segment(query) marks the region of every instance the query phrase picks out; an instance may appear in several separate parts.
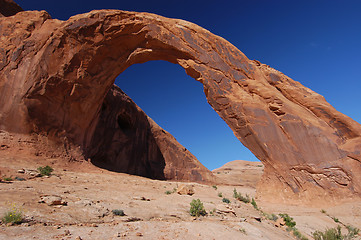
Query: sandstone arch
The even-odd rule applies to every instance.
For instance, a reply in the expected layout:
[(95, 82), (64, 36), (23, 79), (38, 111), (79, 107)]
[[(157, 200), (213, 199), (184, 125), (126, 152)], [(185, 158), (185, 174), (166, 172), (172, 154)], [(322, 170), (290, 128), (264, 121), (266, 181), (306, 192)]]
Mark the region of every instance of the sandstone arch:
[(235, 47), (225, 40), (194, 24), (181, 20), (164, 18), (153, 14), (118, 11), (102, 10), (75, 16), (66, 21), (52, 20), (46, 12), (21, 12), (15, 17), (25, 19), (17, 24), (14, 17), (0, 19), (5, 42), (1, 42), (0, 83), (0, 101), (4, 103), (0, 108), (0, 129), (25, 133), (33, 131), (47, 133), (57, 139), (65, 138), (82, 149), (86, 154), (91, 151), (93, 138), (97, 128), (103, 101), (111, 89), (115, 78), (130, 65), (152, 60), (164, 60), (181, 65), (190, 76), (202, 83), (208, 102), (230, 127), (241, 142), (255, 154), (265, 165), (265, 173), (258, 190), (260, 196), (292, 196), (309, 199), (313, 197), (361, 197), (361, 125), (338, 112), (321, 96), (266, 65), (250, 60)]

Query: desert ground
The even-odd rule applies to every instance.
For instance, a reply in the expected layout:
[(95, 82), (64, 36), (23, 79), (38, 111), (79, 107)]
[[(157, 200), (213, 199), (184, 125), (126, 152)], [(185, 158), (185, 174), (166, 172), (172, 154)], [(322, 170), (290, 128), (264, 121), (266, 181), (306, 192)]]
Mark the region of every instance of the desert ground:
[[(271, 204), (257, 200), (255, 187), (263, 172), (263, 165), (259, 162), (236, 161), (230, 162), (213, 172), (218, 179), (226, 184), (204, 184), (154, 180), (122, 173), (116, 173), (98, 168), (87, 162), (68, 162), (60, 158), (51, 158), (30, 152), (21, 148), (15, 150), (3, 144), (0, 151), (0, 168), (2, 180), (0, 184), (0, 215), (4, 216), (14, 206), (22, 212), (24, 219), (21, 224), (0, 224), (0, 239), (297, 239), (292, 233), (287, 231), (280, 218), (276, 221), (269, 219), (272, 214), (286, 213), (294, 219), (298, 231), (305, 237), (312, 240), (312, 232), (342, 225), (342, 231), (346, 233), (345, 226), (350, 225), (361, 229), (361, 203), (354, 202), (321, 208), (299, 206), (290, 204)], [(190, 202), (194, 199), (200, 199), (208, 215), (196, 217), (190, 215)], [(250, 203), (241, 202), (233, 197), (234, 188), (243, 195), (255, 199), (259, 209), (255, 209)], [(54, 170), (50, 176), (36, 176), (36, 168), (47, 165), (51, 166)], [(177, 193), (177, 189), (184, 186), (194, 191), (193, 195)], [(115, 215), (112, 210), (123, 210), (124, 216)], [(223, 203), (223, 198), (227, 198), (231, 203)], [(337, 218), (337, 224), (333, 218)], [(361, 239), (359, 235), (356, 239)]]

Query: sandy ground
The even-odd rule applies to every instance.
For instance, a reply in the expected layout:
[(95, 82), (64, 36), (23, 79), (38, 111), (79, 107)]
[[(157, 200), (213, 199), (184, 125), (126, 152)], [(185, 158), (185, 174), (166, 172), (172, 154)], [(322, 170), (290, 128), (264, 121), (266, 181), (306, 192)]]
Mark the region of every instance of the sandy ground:
[[(250, 203), (246, 204), (233, 198), (233, 188), (244, 195), (256, 196), (255, 184), (263, 169), (260, 163), (252, 163), (235, 161), (213, 172), (224, 180), (230, 176), (230, 183), (236, 183), (238, 178), (244, 180), (240, 184), (211, 186), (197, 183), (186, 183), (154, 180), (126, 174), (111, 172), (97, 168), (86, 162), (62, 164), (62, 159), (49, 159), (45, 157), (26, 154), (19, 152), (15, 153), (5, 148), (0, 151), (0, 169), (2, 178), (9, 177), (22, 177), (25, 181), (0, 182), (0, 215), (3, 216), (14, 204), (25, 214), (25, 222), (18, 225), (0, 224), (0, 239), (294, 239), (296, 238), (283, 227), (276, 227), (274, 221), (265, 218), (261, 211), (269, 214), (287, 213), (296, 220), (298, 230), (310, 239), (314, 231), (338, 226), (331, 217), (337, 217), (342, 225), (352, 225), (361, 229), (361, 204), (353, 202), (323, 209), (327, 212), (322, 214), (321, 209), (280, 204), (270, 204), (256, 200), (260, 210), (255, 210)], [(18, 169), (33, 170), (46, 165), (52, 166), (55, 172), (49, 177), (32, 177), (26, 173), (18, 173)], [(191, 199), (201, 199), (208, 214), (197, 218), (190, 216), (189, 212)], [(39, 202), (42, 196), (58, 196), (68, 204), (50, 206), (46, 203)], [(173, 190), (184, 184), (193, 186), (195, 194), (191, 196), (178, 194)], [(125, 216), (116, 216), (111, 212), (115, 209), (124, 210)], [(228, 204), (222, 202), (223, 196), (232, 202)], [(166, 191), (173, 192), (166, 195)]]

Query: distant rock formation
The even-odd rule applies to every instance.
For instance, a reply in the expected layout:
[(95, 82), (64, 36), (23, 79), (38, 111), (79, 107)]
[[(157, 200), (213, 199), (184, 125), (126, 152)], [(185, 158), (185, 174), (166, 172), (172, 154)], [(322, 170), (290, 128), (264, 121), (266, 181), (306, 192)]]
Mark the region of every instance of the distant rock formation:
[[(116, 153), (108, 152), (102, 148), (110, 143), (106, 141), (97, 143), (102, 134), (117, 139), (112, 131), (116, 123), (120, 129), (137, 125), (125, 114), (106, 103), (116, 77), (131, 65), (152, 60), (164, 60), (181, 65), (189, 76), (202, 83), (208, 102), (230, 127), (238, 138), (265, 165), (264, 174), (258, 188), (258, 193), (261, 197), (306, 199), (332, 199), (361, 197), (361, 125), (337, 111), (320, 95), (266, 65), (248, 59), (241, 51), (225, 40), (194, 24), (181, 20), (165, 18), (154, 14), (109, 10), (100, 10), (74, 16), (66, 21), (52, 19), (45, 11), (21, 12), (14, 17), (0, 18), (2, 40), (0, 47), (0, 129), (23, 133), (35, 132), (45, 134), (51, 139), (64, 140), (80, 148), (84, 155), (101, 164), (103, 156), (108, 156), (108, 167), (120, 168), (125, 167), (131, 171), (142, 174), (150, 171), (152, 176), (162, 178), (162, 172), (149, 170), (164, 166), (164, 162), (147, 162), (144, 157), (136, 161), (139, 165), (125, 165), (117, 162)], [(169, 156), (168, 166), (179, 166), (177, 173), (188, 171), (189, 165), (177, 162), (182, 160), (172, 158), (173, 152), (167, 143), (162, 142), (163, 136), (148, 137), (158, 145), (149, 154)], [(142, 121), (154, 131), (159, 131), (151, 122)], [(170, 176), (178, 175), (169, 167)], [(111, 109), (105, 112), (104, 105)]]
[(228, 185), (238, 186), (237, 185), (250, 187), (255, 188), (261, 179), (263, 172), (263, 164), (260, 162), (255, 162), (240, 160), (233, 160), (235, 161), (228, 162), (219, 168), (212, 170), (212, 173), (216, 175), (218, 182)]

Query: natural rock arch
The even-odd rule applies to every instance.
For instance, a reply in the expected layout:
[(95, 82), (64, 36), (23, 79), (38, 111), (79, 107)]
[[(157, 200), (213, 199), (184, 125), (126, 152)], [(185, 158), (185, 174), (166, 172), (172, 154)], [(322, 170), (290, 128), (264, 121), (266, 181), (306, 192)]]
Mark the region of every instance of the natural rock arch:
[(164, 18), (153, 14), (118, 11), (114, 10), (100, 10), (72, 17), (67, 21), (52, 20), (46, 12), (21, 12), (15, 17), (25, 20), (17, 23), (14, 17), (2, 18), (3, 34), (7, 39), (0, 51), (2, 62), (0, 62), (0, 100), (5, 103), (0, 108), (0, 128), (24, 133), (33, 131), (44, 132), (59, 139), (66, 138), (73, 144), (80, 146), (85, 153), (91, 151), (93, 137), (98, 124), (103, 101), (111, 89), (115, 78), (130, 65), (152, 60), (164, 60), (181, 65), (189, 75), (203, 84), (205, 93), (209, 103), (213, 108), (230, 127), (241, 142), (255, 154), (265, 165), (265, 172), (257, 192), (262, 196), (293, 196), (304, 198), (331, 196), (336, 197), (359, 197), (361, 193), (361, 126), (350, 118), (338, 112), (319, 95), (268, 66), (248, 59), (242, 52), (225, 40), (194, 24), (181, 20)]

